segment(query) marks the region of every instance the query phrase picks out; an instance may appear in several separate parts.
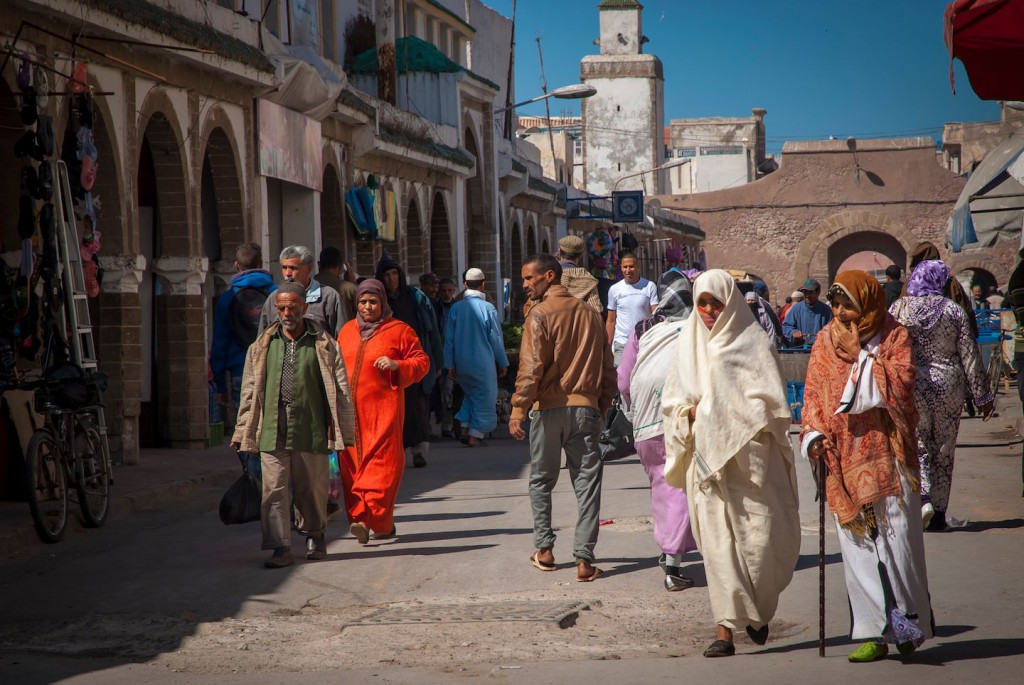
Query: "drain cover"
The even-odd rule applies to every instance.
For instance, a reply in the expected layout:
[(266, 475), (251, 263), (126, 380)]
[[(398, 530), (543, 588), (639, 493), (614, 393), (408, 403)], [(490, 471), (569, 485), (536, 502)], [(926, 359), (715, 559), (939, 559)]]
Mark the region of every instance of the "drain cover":
[(584, 602), (526, 601), (488, 603), (392, 605), (373, 612), (356, 620), (345, 623), (342, 627), (381, 625), (420, 624), (446, 624), (496, 622), (546, 622), (557, 623), (562, 629), (574, 625), (579, 612), (591, 608)]

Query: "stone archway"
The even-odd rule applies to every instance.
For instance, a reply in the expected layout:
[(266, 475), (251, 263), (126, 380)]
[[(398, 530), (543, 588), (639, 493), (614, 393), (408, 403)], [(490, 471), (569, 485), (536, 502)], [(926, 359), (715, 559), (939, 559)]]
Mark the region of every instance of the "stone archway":
[(205, 305), (202, 287), (208, 268), (208, 260), (197, 255), (199, 248), (189, 219), (190, 191), (194, 192), (187, 178), (181, 135), (172, 121), (159, 107), (172, 107), (163, 94), (138, 124), (142, 132), (137, 177), (139, 224), (138, 234), (142, 253), (153, 266), (146, 271), (140, 290), (142, 317), (143, 360), (140, 435), (142, 444), (197, 448), (205, 445), (208, 428), (208, 392), (205, 382), (181, 382), (181, 379), (204, 379), (207, 371), (207, 351), (205, 347)]
[[(97, 152), (97, 171), (91, 194), (97, 217), (94, 227), (100, 234), (100, 249), (97, 256), (106, 271), (100, 294), (96, 299), (90, 301), (90, 312), (95, 333), (97, 358), (103, 371), (108, 374), (110, 381), (106, 396), (106, 419), (109, 448), (116, 461), (132, 465), (138, 461), (139, 373), (141, 358), (138, 281), (132, 268), (125, 270), (111, 266), (131, 264), (134, 268), (135, 256), (131, 223), (126, 220), (124, 195), (122, 190), (126, 164), (115, 139), (109, 102), (103, 97), (92, 98), (93, 139)], [(59, 153), (64, 135), (77, 136), (77, 121), (73, 128), (69, 121), (70, 107), (64, 98), (65, 110), (58, 120), (63, 121), (65, 131), (56, 138), (55, 145)], [(80, 222), (78, 228), (80, 236), (88, 229), (88, 225)], [(90, 74), (90, 83), (97, 87), (94, 76)]]
[(405, 218), (407, 258), (407, 266), (410, 273), (420, 275), (429, 271), (427, 258), (424, 253), (422, 228), (419, 208), (415, 194), (411, 192)]
[(522, 314), (522, 306), (525, 300), (525, 295), (523, 291), (523, 283), (521, 275), (522, 264), (526, 261), (523, 252), (523, 238), (518, 222), (513, 222), (510, 234), (510, 245), (511, 267), (510, 275), (511, 281), (511, 303), (510, 307), (513, 320), (520, 321)]
[(830, 283), (840, 271), (854, 269), (866, 271), (880, 278), (884, 276), (885, 269), (891, 265), (902, 265), (907, 263), (907, 252), (896, 238), (888, 234), (875, 231), (862, 231), (839, 238), (828, 247), (828, 278)]
[[(472, 129), (467, 127), (464, 132), (464, 144), (467, 152), (475, 158), (474, 175), (466, 179), (465, 208), (465, 243), (468, 262), (465, 266), (480, 268), (487, 274), (496, 274), (498, 265), (497, 258), (498, 237), (494, 227), (489, 219), (491, 205), (485, 192), (486, 167), (477, 139)], [(498, 296), (498, 284), (493, 277), (486, 285), (493, 296)]]
[(329, 163), (325, 168), (323, 174), (323, 188), (320, 200), (321, 240), (323, 246), (330, 246), (338, 248), (346, 258), (345, 223), (345, 216), (341, 193), (341, 186), (338, 174), (334, 166)]
[(1005, 288), (1011, 273), (1004, 265), (986, 256), (965, 251), (957, 254), (948, 256), (946, 262), (950, 269), (951, 274), (956, 277), (965, 272), (987, 274), (982, 280), (988, 285), (991, 278), (995, 285)]
[(912, 232), (899, 222), (884, 214), (877, 212), (854, 210), (848, 210), (829, 216), (810, 231), (799, 247), (794, 261), (792, 282), (798, 284), (810, 277), (819, 280), (826, 287), (831, 281), (829, 258), (829, 251), (832, 245), (844, 238), (860, 233), (876, 233), (888, 235), (897, 241), (906, 255), (918, 241)]
[(527, 258), (538, 255), (537, 246), (537, 233), (535, 225), (528, 226), (526, 238)]
[(4, 250), (10, 252), (20, 249), (21, 241), (17, 231), (18, 201), (20, 194), (20, 170), (29, 158), (13, 159), (13, 148), (15, 141), (21, 136), (24, 129), (19, 116), (20, 99), (15, 96), (6, 79), (0, 74), (0, 141), (8, 161), (5, 170), (0, 175), (0, 197), (7, 198), (9, 209), (8, 214), (14, 219), (2, 222), (0, 237)]
[(454, 278), (458, 283), (461, 279), (461, 275), (455, 273), (455, 265), (453, 245), (447, 208), (443, 193), (439, 191), (434, 194), (430, 225), (430, 270), (442, 278), (449, 277)]

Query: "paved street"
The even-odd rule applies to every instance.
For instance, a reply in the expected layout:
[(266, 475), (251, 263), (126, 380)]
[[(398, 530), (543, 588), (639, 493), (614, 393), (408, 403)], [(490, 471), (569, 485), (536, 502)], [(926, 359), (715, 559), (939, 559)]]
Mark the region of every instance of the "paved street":
[[(599, 560), (608, 575), (593, 584), (576, 584), (569, 554), (575, 503), (564, 470), (555, 501), (559, 571), (543, 574), (529, 566), (531, 520), (525, 478), (528, 457), (525, 445), (497, 438), (484, 449), (468, 450), (451, 441), (436, 445), (428, 469), (407, 470), (397, 515), (398, 539), (359, 547), (337, 517), (329, 530), (329, 560), (277, 571), (263, 570), (257, 524), (222, 527), (215, 512), (223, 486), (199, 486), (190, 498), (115, 520), (99, 531), (73, 531), (59, 546), (35, 546), (0, 563), (0, 683), (261, 683), (466, 682), (551, 683), (589, 677), (622, 682), (664, 682), (709, 676), (794, 683), (849, 682), (866, 677), (933, 682), (1015, 682), (1024, 666), (1024, 637), (1019, 570), (1024, 564), (1024, 502), (1021, 498), (1021, 445), (993, 446), (1018, 440), (1008, 428), (1013, 420), (1001, 417), (987, 424), (965, 419), (960, 440), (959, 450), (951, 515), (971, 522), (951, 532), (927, 535), (929, 578), (940, 635), (912, 658), (867, 665), (846, 663), (848, 615), (835, 534), (828, 532), (828, 658), (817, 657), (817, 507), (805, 463), (800, 465), (804, 551), (793, 583), (784, 594), (768, 645), (761, 649), (738, 635), (736, 659), (708, 660), (699, 655), (714, 634), (702, 567), (694, 554), (687, 570), (699, 586), (676, 594), (663, 591), (652, 537), (645, 475), (635, 458), (606, 466)], [(578, 603), (590, 606), (562, 623), (507, 620)], [(384, 611), (409, 623), (344, 627)], [(1003, 417), (1020, 415), (1001, 394)]]

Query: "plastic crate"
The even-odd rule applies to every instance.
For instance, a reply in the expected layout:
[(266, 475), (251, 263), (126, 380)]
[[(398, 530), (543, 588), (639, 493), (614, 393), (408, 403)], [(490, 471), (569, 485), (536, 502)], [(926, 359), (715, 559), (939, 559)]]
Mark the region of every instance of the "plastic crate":
[(791, 411), (791, 415), (793, 423), (801, 423), (804, 392), (804, 382), (796, 381), (787, 381), (787, 398)]

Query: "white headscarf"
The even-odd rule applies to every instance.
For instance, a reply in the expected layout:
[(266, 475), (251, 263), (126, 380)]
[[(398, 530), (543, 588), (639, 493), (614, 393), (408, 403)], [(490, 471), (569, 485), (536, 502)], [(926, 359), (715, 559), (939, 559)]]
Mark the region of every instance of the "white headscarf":
[[(678, 338), (675, 363), (666, 380), (662, 397), (667, 453), (665, 479), (673, 486), (685, 487), (685, 471), (691, 459), (696, 461), (696, 479), (698, 483), (716, 480), (724, 467), (762, 430), (769, 429), (789, 456), (788, 436), (790, 410), (777, 353), (729, 274), (722, 270), (709, 270), (694, 282), (694, 303), (705, 293), (724, 303), (724, 308), (710, 331), (697, 311), (684, 322)], [(688, 409), (696, 403), (697, 409), (692, 428), (687, 416)]]

